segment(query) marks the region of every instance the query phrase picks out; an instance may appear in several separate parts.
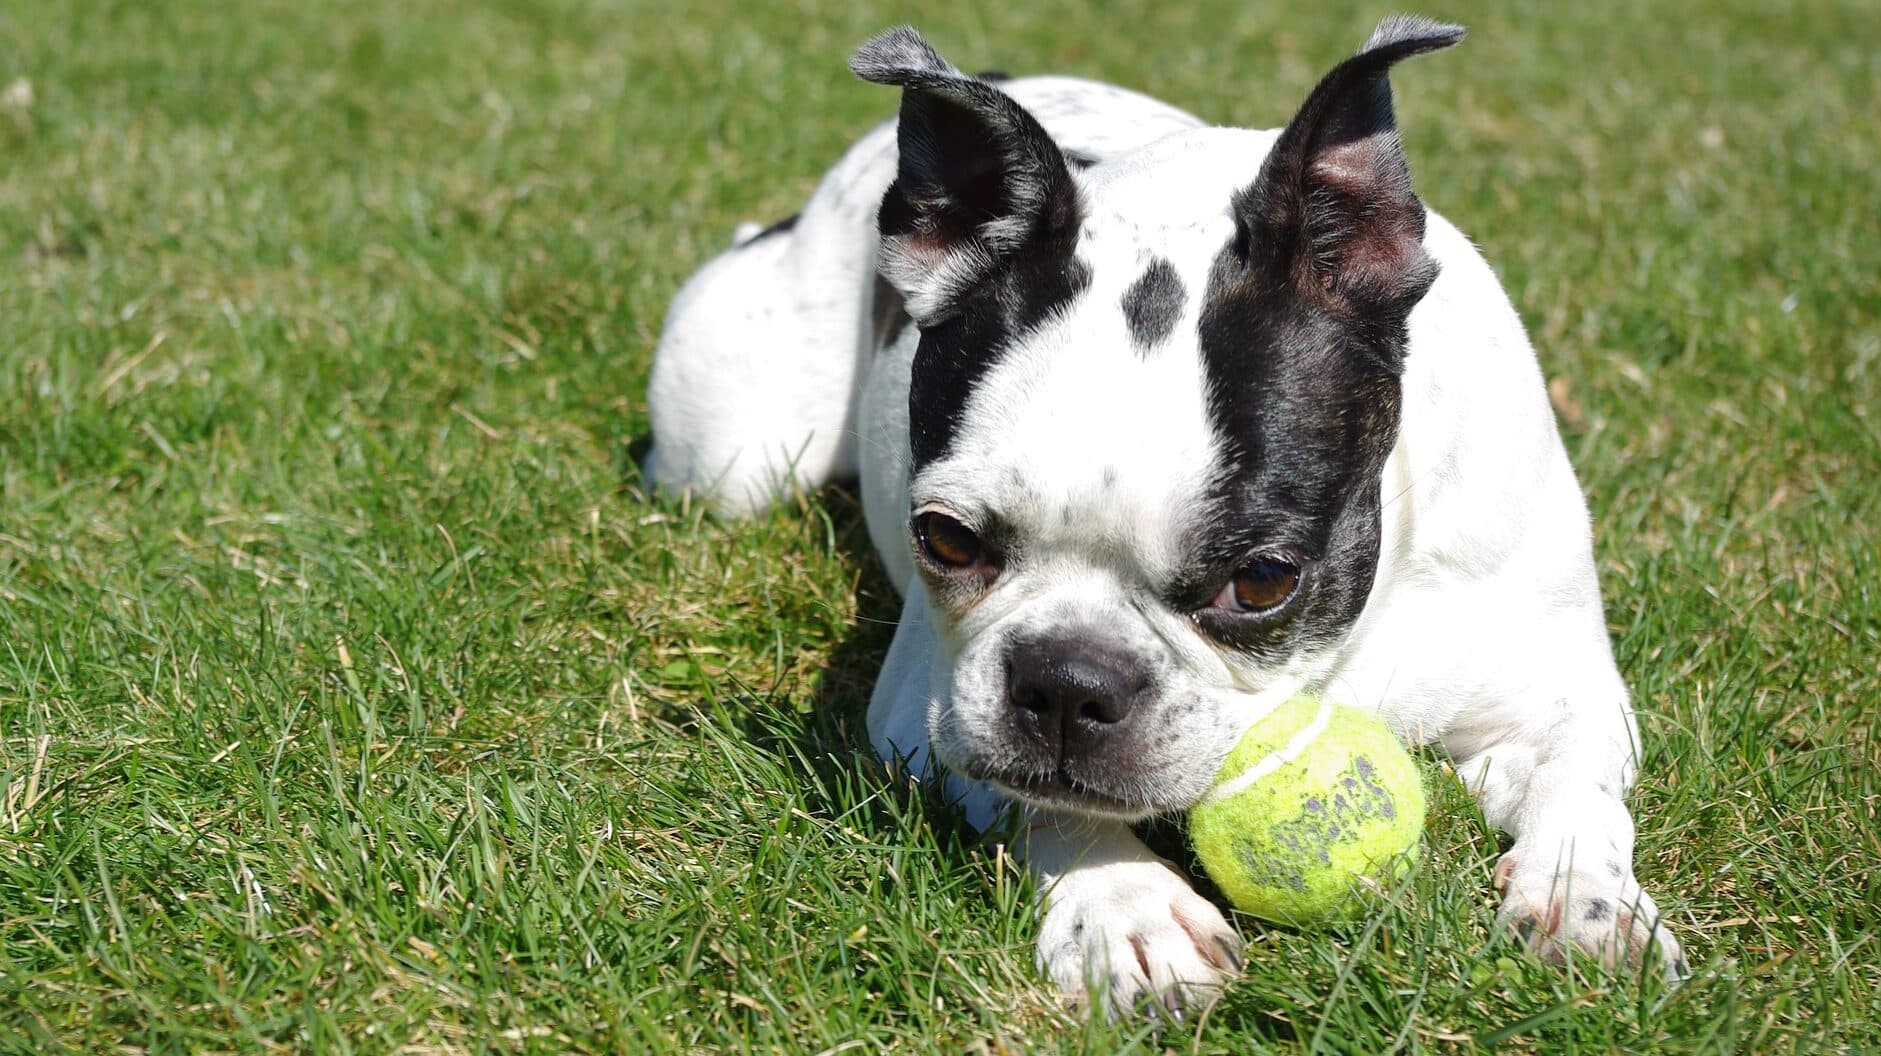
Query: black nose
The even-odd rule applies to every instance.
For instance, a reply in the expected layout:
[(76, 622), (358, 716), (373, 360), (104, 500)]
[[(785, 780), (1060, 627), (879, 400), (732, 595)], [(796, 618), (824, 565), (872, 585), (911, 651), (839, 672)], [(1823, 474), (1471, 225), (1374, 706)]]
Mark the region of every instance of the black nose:
[(1016, 644), (1009, 655), (1008, 695), (1022, 729), (1049, 747), (1068, 756), (1087, 752), (1124, 721), (1148, 680), (1134, 661), (1093, 645), (1073, 640), (1054, 639)]

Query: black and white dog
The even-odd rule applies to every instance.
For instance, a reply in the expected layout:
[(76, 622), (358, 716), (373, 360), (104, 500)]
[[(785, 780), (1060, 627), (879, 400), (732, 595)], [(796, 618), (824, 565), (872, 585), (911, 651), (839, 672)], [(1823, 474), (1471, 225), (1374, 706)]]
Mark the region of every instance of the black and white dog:
[(741, 238), (688, 282), (672, 306), (652, 371), (653, 477), (663, 488), (693, 488), (733, 513), (760, 510), (782, 490), (859, 474), (870, 534), (906, 606), (869, 709), (869, 733), (882, 756), (943, 780), (977, 827), (1024, 810), (1020, 852), (1041, 881), (1040, 966), (1070, 993), (1095, 983), (1114, 1005), (1182, 1001), (1216, 988), (1236, 967), (1240, 944), (1220, 911), (1132, 833), (1131, 821), (1192, 806), (1240, 734), (1276, 703), (1306, 688), (1381, 713), (1408, 743), (1440, 742), (1494, 824), (1515, 838), (1495, 871), (1505, 925), (1557, 960), (1569, 949), (1683, 974), (1681, 951), (1633, 874), (1634, 828), (1623, 798), (1636, 773), (1637, 731), (1605, 630), (1586, 510), (1522, 325), (1492, 271), (1465, 237), (1415, 197), (1395, 123), (1387, 72), (1398, 60), (1458, 43), (1460, 28), (1395, 17), (1321, 81), (1283, 131), (1223, 129), (1121, 88), (1061, 77), (972, 78), (906, 28), (880, 35), (853, 58), (857, 75), (902, 89), (899, 119), (864, 136), (824, 178), (798, 219)]

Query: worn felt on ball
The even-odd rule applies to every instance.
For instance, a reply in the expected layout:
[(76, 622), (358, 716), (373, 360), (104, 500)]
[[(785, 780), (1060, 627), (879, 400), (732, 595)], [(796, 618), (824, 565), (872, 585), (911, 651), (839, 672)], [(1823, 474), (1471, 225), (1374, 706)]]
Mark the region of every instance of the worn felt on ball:
[(1326, 705), (1309, 695), (1286, 701), (1248, 731), (1224, 761), (1214, 792), (1189, 812), (1189, 830), (1196, 853), (1211, 878), (1236, 907), (1252, 915), (1283, 923), (1304, 924), (1350, 917), (1363, 906), (1356, 893), (1385, 883), (1417, 854), (1425, 813), (1425, 794), (1416, 764), (1379, 718), (1356, 709)]

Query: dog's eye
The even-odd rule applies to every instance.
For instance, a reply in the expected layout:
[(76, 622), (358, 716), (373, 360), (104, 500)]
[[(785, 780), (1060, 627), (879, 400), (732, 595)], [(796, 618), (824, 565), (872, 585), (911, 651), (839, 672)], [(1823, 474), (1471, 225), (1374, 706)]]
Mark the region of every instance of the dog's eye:
[(929, 559), (944, 567), (958, 569), (970, 568), (986, 558), (986, 549), (979, 536), (959, 521), (943, 513), (930, 511), (918, 515), (915, 521), (915, 532), (921, 548)]
[(1294, 595), (1300, 580), (1300, 570), (1296, 565), (1278, 558), (1259, 558), (1238, 569), (1213, 602), (1214, 607), (1234, 612), (1261, 614), (1276, 610)]

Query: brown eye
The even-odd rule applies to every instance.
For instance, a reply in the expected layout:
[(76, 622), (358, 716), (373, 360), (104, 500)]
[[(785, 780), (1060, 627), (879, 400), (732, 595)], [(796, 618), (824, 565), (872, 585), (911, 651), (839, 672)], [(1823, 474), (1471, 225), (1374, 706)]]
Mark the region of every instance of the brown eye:
[(930, 511), (918, 515), (915, 521), (915, 533), (922, 549), (929, 559), (945, 567), (959, 569), (969, 568), (985, 558), (985, 548), (979, 537), (969, 528), (954, 518), (941, 513)]
[(1259, 614), (1273, 611), (1290, 599), (1298, 587), (1300, 572), (1295, 564), (1276, 558), (1259, 558), (1238, 569), (1213, 602), (1214, 607), (1235, 612)]

